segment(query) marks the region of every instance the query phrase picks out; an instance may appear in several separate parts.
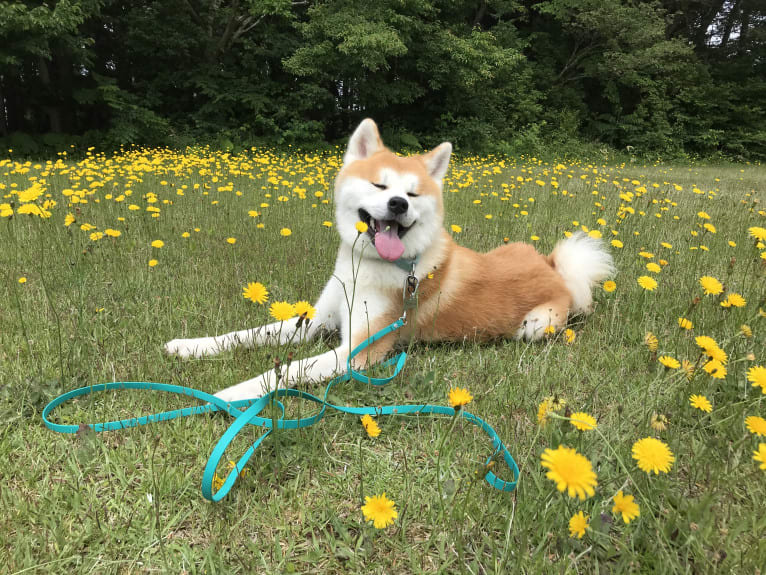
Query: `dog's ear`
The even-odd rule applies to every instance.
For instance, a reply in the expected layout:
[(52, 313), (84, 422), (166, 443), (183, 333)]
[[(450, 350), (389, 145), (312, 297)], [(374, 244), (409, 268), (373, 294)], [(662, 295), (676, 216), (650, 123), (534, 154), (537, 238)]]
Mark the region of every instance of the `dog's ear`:
[(429, 175), (440, 184), (447, 171), (452, 151), (452, 145), (448, 142), (444, 142), (428, 153), (423, 156), (423, 160), (426, 166)]
[(357, 160), (367, 158), (384, 147), (376, 123), (371, 119), (368, 118), (362, 121), (351, 136), (349, 142), (343, 161), (343, 165), (347, 165)]

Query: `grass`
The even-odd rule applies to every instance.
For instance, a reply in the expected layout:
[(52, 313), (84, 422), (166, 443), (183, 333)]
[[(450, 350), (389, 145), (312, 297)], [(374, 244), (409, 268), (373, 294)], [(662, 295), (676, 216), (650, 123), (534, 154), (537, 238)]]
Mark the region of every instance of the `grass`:
[[(39, 415), (46, 402), (67, 390), (106, 381), (155, 381), (185, 385), (212, 392), (269, 369), (275, 355), (301, 357), (325, 350), (333, 341), (299, 343), (288, 349), (240, 349), (202, 360), (182, 361), (162, 355), (162, 344), (170, 339), (221, 333), (267, 322), (267, 309), (245, 301), (240, 292), (250, 280), (265, 283), (273, 301), (315, 299), (331, 272), (337, 240), (332, 227), (331, 183), (339, 157), (254, 152), (240, 158), (204, 150), (184, 155), (158, 150), (36, 164), (0, 160), (1, 201), (19, 208), (18, 193), (39, 183), (44, 193), (33, 202), (56, 201), (47, 219), (20, 213), (0, 219), (0, 269), (4, 270), (0, 318), (0, 457), (4, 462), (0, 495), (0, 563), (8, 573), (259, 572), (387, 573), (622, 572), (752, 572), (766, 564), (765, 474), (751, 457), (760, 440), (745, 429), (745, 416), (766, 416), (763, 393), (747, 381), (748, 369), (765, 363), (764, 262), (746, 230), (766, 223), (762, 193), (766, 172), (759, 166), (548, 164), (533, 159), (457, 158), (445, 185), (446, 225), (460, 224), (459, 243), (480, 250), (537, 236), (537, 248), (548, 253), (565, 232), (584, 226), (601, 231), (608, 242), (614, 229), (625, 247), (612, 249), (618, 270), (613, 294), (597, 288), (594, 314), (569, 322), (577, 338), (568, 345), (562, 335), (531, 345), (516, 341), (415, 346), (399, 379), (379, 390), (348, 382), (335, 389), (334, 399), (347, 405), (444, 404), (451, 386), (467, 387), (475, 398), (467, 408), (492, 424), (522, 468), (519, 487), (509, 495), (473, 479), (492, 449), (484, 434), (471, 425), (436, 417), (379, 416), (380, 438), (366, 438), (357, 417), (329, 414), (318, 425), (264, 442), (230, 495), (220, 503), (205, 502), (199, 488), (205, 461), (232, 419), (224, 415), (205, 415), (118, 432), (59, 435), (46, 430)], [(84, 398), (55, 412), (58, 422), (94, 422), (181, 407), (183, 400), (159, 394), (128, 392)], [(599, 476), (596, 494), (582, 501), (558, 492), (539, 463), (542, 451), (564, 443), (586, 456)], [(692, 379), (655, 361), (659, 354), (700, 363), (697, 335), (711, 335), (729, 355), (726, 379), (714, 379), (699, 368)], [(630, 456), (634, 441), (659, 436), (676, 456), (669, 473), (646, 475)], [(598, 431), (580, 432), (560, 418), (538, 425), (538, 406), (548, 396), (566, 399), (567, 408), (596, 416)], [(397, 504), (398, 519), (383, 531), (362, 520), (362, 496), (384, 493)], [(720, 296), (703, 296), (698, 279), (711, 274), (748, 301), (744, 308), (722, 308)], [(641, 515), (626, 525), (611, 509), (618, 490), (635, 496)], [(568, 536), (568, 520), (582, 510), (591, 523), (582, 540)], [(230, 450), (234, 460), (260, 433), (248, 428)], [(714, 406), (708, 415), (688, 405), (689, 394), (704, 394)], [(669, 417), (668, 429), (659, 433), (649, 426), (654, 412)], [(659, 288), (647, 293), (635, 281), (641, 275), (655, 276)], [(659, 350), (651, 353), (643, 343), (647, 330), (659, 336)], [(92, 240), (89, 234), (110, 228), (122, 235)], [(646, 271), (645, 264), (666, 259), (660, 274)], [(695, 323), (690, 333), (677, 327), (682, 315)], [(295, 401), (287, 406), (292, 413), (310, 408)], [(510, 480), (509, 471), (499, 463), (494, 472)], [(753, 329), (750, 339), (739, 332), (742, 323)], [(636, 212), (618, 218), (622, 205)], [(68, 212), (77, 220), (65, 228)]]

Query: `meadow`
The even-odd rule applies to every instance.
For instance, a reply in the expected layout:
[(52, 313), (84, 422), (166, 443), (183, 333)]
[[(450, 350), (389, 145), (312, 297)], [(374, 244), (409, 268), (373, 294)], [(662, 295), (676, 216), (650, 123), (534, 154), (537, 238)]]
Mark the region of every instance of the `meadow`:
[[(522, 470), (513, 493), (496, 491), (482, 481), (493, 446), (484, 433), (458, 418), (396, 415), (375, 417), (381, 433), (371, 438), (356, 416), (331, 414), (309, 429), (274, 434), (257, 451), (231, 493), (217, 504), (200, 496), (201, 472), (213, 447), (232, 420), (224, 414), (203, 415), (116, 432), (56, 434), (44, 427), (40, 413), (48, 401), (70, 389), (110, 381), (164, 381), (212, 392), (259, 374), (292, 352), (298, 358), (326, 350), (334, 341), (295, 342), (287, 348), (236, 349), (211, 358), (185, 361), (163, 355), (162, 345), (172, 338), (211, 335), (267, 323), (272, 302), (313, 301), (331, 274), (338, 241), (333, 226), (332, 184), (343, 151), (308, 153), (254, 149), (238, 154), (201, 150), (136, 149), (70, 160), (64, 151), (51, 161), (0, 160), (0, 268), (3, 272), (0, 312), (0, 571), (8, 573), (497, 573), (756, 572), (766, 564), (766, 281), (766, 170), (756, 165), (678, 165), (456, 156), (444, 184), (446, 226), (461, 244), (483, 251), (508, 241), (528, 241), (547, 254), (559, 239), (579, 230), (604, 239), (616, 260), (616, 277), (596, 288), (593, 314), (571, 319), (566, 330), (533, 344), (516, 341), (412, 346), (403, 374), (382, 389), (349, 382), (334, 388), (332, 400), (345, 405), (448, 404), (449, 389), (466, 388), (474, 399), (463, 408), (492, 424)], [(54, 413), (59, 422), (79, 424), (157, 412), (189, 404), (177, 397), (139, 391), (99, 394), (74, 402)], [(364, 519), (365, 498), (383, 494), (396, 505), (396, 517), (383, 529)], [(231, 448), (233, 460), (262, 432), (250, 425)], [(263, 305), (242, 296), (251, 282), (261, 282), (270, 294)], [(315, 409), (297, 400), (286, 402), (291, 414)], [(492, 471), (505, 480), (515, 479), (499, 460)]]

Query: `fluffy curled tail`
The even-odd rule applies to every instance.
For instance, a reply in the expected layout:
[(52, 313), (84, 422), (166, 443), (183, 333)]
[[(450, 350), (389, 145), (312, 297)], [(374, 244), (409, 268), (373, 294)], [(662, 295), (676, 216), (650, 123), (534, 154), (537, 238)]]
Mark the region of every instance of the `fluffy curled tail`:
[(577, 232), (570, 237), (557, 243), (549, 258), (552, 266), (563, 277), (565, 284), (572, 296), (572, 305), (571, 312), (576, 313), (587, 313), (590, 309), (592, 301), (592, 288), (598, 283), (606, 279), (614, 273), (613, 261), (602, 240), (591, 237), (581, 232)]

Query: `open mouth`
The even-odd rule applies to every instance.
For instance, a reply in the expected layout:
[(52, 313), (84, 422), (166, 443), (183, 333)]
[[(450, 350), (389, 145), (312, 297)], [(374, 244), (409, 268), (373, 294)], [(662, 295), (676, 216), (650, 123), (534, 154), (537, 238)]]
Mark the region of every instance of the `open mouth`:
[(397, 261), (404, 251), (404, 245), (401, 240), (412, 227), (414, 223), (409, 226), (404, 226), (395, 220), (380, 220), (372, 218), (368, 211), (359, 208), (358, 214), (361, 221), (367, 224), (368, 228), (367, 233), (381, 258), (390, 261)]
[(412, 227), (414, 223), (409, 226), (405, 227), (395, 220), (379, 220), (373, 219), (369, 213), (363, 209), (359, 209), (358, 213), (360, 220), (368, 225), (367, 233), (373, 241), (373, 243), (378, 232), (394, 231), (397, 235), (401, 240)]

